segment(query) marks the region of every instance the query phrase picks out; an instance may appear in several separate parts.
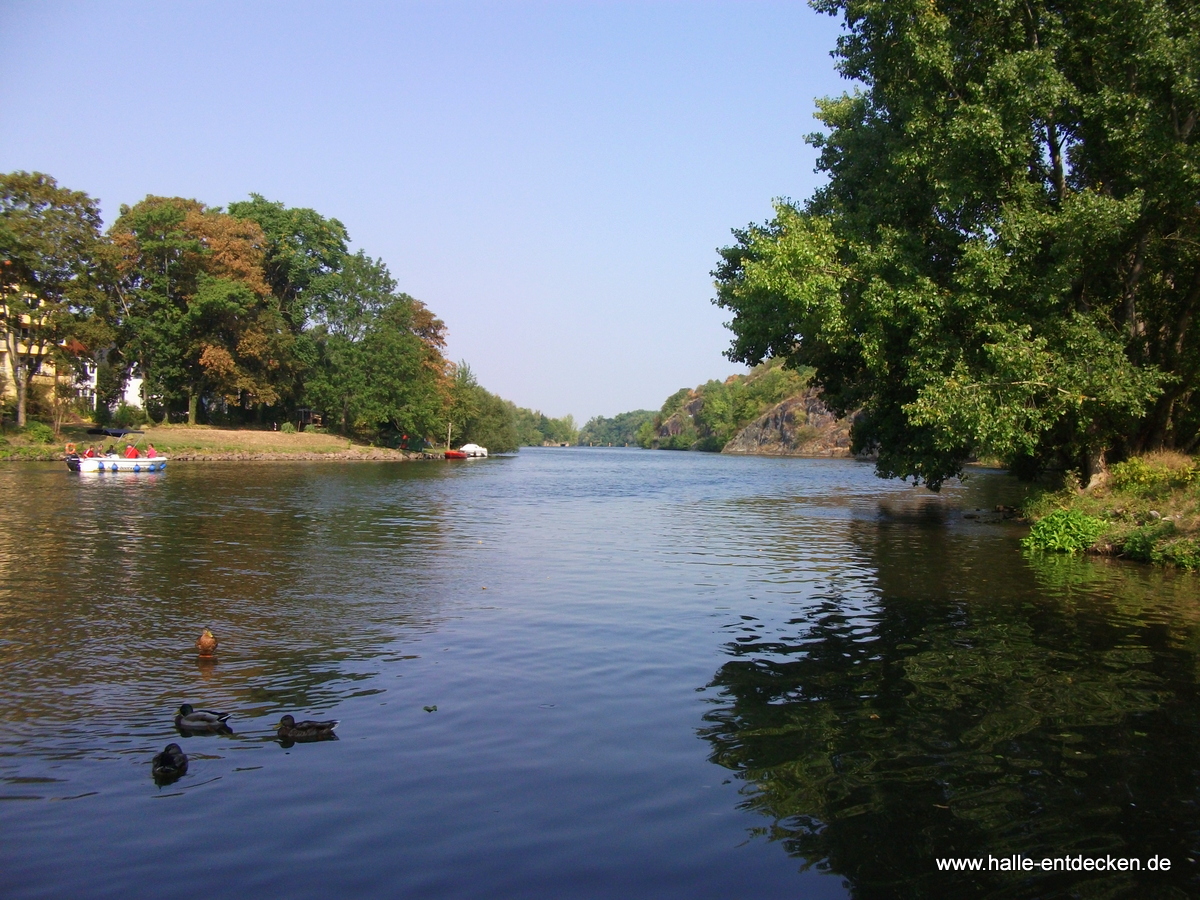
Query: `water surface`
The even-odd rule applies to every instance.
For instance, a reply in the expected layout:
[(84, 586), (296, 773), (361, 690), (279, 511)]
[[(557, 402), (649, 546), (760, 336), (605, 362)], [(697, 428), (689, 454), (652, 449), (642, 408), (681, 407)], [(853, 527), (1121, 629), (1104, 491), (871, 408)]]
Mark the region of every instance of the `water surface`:
[[(308, 897), (661, 897), (1186, 896), (1198, 893), (1200, 581), (1194, 576), (1114, 563), (1022, 556), (1020, 527), (977, 512), (1018, 497), (1022, 488), (1001, 474), (982, 472), (937, 494), (874, 478), (870, 466), (848, 461), (763, 459), (575, 448), (467, 463), (205, 463), (134, 477), (69, 475), (62, 466), (13, 463), (0, 467), (0, 650), (6, 663), (0, 711), (0, 893), (7, 897), (201, 897), (223, 889)], [(1169, 873), (1014, 875), (936, 872), (936, 856), (1107, 854), (1172, 859)], [(271, 729), (282, 713), (341, 720), (339, 741), (282, 748)], [(182, 702), (233, 712), (234, 735), (182, 738), (172, 729), (172, 712)], [(191, 757), (188, 775), (162, 788), (150, 779), (150, 757), (174, 739)], [(199, 663), (192, 644), (205, 624), (222, 640), (215, 663)]]

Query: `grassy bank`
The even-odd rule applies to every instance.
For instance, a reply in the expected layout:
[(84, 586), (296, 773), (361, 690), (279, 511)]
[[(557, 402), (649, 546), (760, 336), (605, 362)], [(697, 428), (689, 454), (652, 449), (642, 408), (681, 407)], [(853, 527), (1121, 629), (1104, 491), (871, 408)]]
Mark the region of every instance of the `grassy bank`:
[[(140, 447), (152, 442), (161, 455), (184, 460), (211, 459), (275, 459), (338, 458), (401, 459), (416, 455), (354, 443), (340, 436), (307, 432), (292, 433), (193, 426), (145, 426)], [(106, 441), (87, 433), (87, 425), (65, 426), (58, 437), (47, 443), (47, 434), (38, 429), (21, 433), (13, 429), (0, 434), (0, 459), (33, 460), (62, 460), (66, 443), (74, 443), (81, 452), (90, 444), (100, 447)]]
[(1035, 523), (1025, 542), (1032, 549), (1066, 552), (1091, 552), (1192, 569), (1200, 567), (1200, 466), (1190, 457), (1175, 453), (1159, 453), (1131, 459), (1113, 466), (1106, 482), (1085, 492), (1073, 486), (1058, 492), (1040, 495), (1026, 504), (1025, 515)]

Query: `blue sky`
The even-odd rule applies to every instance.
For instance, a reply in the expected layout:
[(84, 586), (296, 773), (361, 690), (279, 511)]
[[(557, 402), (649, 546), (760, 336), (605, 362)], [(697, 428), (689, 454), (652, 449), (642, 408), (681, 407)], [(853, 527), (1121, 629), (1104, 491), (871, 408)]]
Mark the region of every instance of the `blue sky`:
[(449, 357), (468, 361), (483, 385), (523, 406), (584, 419), (658, 405), (674, 390), (742, 370), (721, 356), (729, 341), (724, 312), (711, 304), (715, 248), (730, 243), (730, 229), (770, 217), (773, 196), (806, 197), (820, 182), (805, 135), (815, 130), (814, 98), (844, 91), (830, 58), (839, 24), (798, 2), (639, 2), (77, 3), (0, 1), (0, 171), (39, 170), (101, 200), (106, 222), (147, 194), (185, 196), (219, 207), (254, 193), (343, 220), (356, 247), (385, 260), (402, 289), (426, 302), (449, 326)]

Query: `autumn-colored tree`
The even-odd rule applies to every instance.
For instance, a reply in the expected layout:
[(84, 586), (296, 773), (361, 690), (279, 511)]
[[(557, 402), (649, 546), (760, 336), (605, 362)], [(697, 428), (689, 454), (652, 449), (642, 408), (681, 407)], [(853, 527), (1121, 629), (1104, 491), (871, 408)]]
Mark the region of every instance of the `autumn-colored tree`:
[(110, 233), (118, 254), (116, 283), (128, 337), (128, 357), (136, 362), (144, 380), (146, 398), (186, 399), (189, 425), (197, 422), (201, 397), (219, 397), (232, 404), (273, 404), (278, 398), (275, 375), (290, 351), (292, 338), (263, 272), (265, 237), (256, 222), (231, 216), (193, 200), (150, 196), (132, 208), (124, 206)]

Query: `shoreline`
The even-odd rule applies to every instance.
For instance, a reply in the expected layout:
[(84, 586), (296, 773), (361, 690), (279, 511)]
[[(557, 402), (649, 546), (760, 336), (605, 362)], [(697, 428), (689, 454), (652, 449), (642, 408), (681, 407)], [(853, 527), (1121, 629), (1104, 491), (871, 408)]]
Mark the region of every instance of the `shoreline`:
[[(262, 451), (236, 450), (222, 451), (188, 450), (176, 452), (164, 452), (159, 455), (169, 462), (213, 462), (236, 461), (244, 462), (313, 461), (348, 462), (371, 461), (386, 461), (405, 462), (427, 460), (444, 460), (444, 453), (389, 450), (384, 447), (368, 450), (336, 451), (327, 452), (305, 451)], [(67, 456), (57, 447), (53, 451), (41, 452), (34, 448), (27, 447), (0, 454), (0, 462), (65, 462)]]

